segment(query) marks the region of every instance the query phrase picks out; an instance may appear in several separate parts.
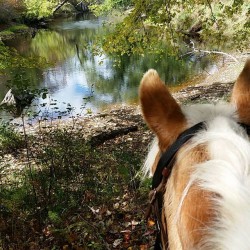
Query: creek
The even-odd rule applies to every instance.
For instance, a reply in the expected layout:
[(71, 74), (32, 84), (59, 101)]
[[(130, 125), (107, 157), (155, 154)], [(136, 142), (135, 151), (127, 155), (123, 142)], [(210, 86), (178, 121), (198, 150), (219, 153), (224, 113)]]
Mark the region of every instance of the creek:
[(54, 20), (49, 26), (49, 28), (44, 30), (38, 30), (34, 37), (29, 36), (25, 37), (21, 36), (7, 42), (6, 45), (14, 48), (23, 56), (42, 57), (48, 62), (48, 66), (44, 68), (24, 68), (21, 72), (14, 69), (8, 72), (6, 77), (0, 79), (0, 102), (8, 90), (6, 86), (7, 81), (20, 81), (20, 76), (32, 86), (48, 89), (48, 94), (46, 99), (39, 98), (34, 100), (29, 110), (38, 114), (39, 117), (52, 117), (91, 113), (95, 113), (112, 106), (116, 104), (136, 104), (138, 101), (137, 91), (140, 80), (144, 72), (151, 68), (156, 68), (162, 79), (171, 87), (184, 84), (193, 77), (201, 73), (206, 68), (212, 68), (213, 64), (205, 57), (192, 56), (178, 60), (166, 53), (162, 58), (152, 55), (122, 57), (121, 63), (119, 67), (114, 66), (116, 60), (112, 56), (105, 54), (95, 54), (89, 47), (97, 37), (105, 34), (106, 30), (103, 26), (104, 18), (97, 18), (89, 13), (76, 18), (67, 18)]

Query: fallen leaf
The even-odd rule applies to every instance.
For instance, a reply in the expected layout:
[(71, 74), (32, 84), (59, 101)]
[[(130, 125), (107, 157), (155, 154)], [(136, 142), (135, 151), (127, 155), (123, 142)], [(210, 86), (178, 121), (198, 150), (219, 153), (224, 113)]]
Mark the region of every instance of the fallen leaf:
[(53, 229), (51, 225), (49, 225), (43, 229), (43, 231), (44, 235), (48, 237), (49, 236), (52, 234), (52, 229)]
[(119, 233), (131, 233), (131, 231), (129, 230), (124, 230)]
[(89, 207), (93, 214), (98, 214), (100, 211), (100, 209), (94, 209), (93, 207)]
[(131, 223), (132, 229), (132, 230), (135, 229), (135, 226), (141, 223), (139, 222), (134, 220), (133, 219)]
[(153, 230), (149, 230), (145, 232), (142, 236), (148, 236), (154, 234), (156, 232)]
[(130, 226), (131, 224), (131, 222), (125, 222), (124, 224), (126, 228)]
[(153, 227), (155, 224), (155, 222), (151, 219), (149, 219), (147, 223), (148, 228), (149, 227)]
[(113, 246), (114, 248), (118, 246), (122, 243), (123, 239), (117, 239), (113, 242)]
[(125, 243), (128, 243), (130, 239), (131, 233), (130, 231), (126, 232), (124, 234), (124, 239)]
[(118, 203), (116, 203), (112, 206), (116, 209), (119, 208), (120, 204)]
[(106, 212), (106, 216), (108, 216), (112, 214), (108, 209)]

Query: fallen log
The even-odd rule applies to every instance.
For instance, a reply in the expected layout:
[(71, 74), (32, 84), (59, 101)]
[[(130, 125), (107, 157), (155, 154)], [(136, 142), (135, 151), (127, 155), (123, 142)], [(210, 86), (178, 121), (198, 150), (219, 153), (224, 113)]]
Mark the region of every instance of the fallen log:
[(19, 117), (24, 109), (26, 107), (30, 106), (32, 102), (36, 95), (30, 92), (17, 93), (11, 89), (6, 93), (6, 94), (4, 98), (0, 104), (4, 109), (10, 112), (11, 112), (14, 117)]
[(95, 147), (100, 145), (104, 143), (105, 141), (116, 138), (117, 137), (128, 134), (129, 132), (133, 132), (138, 131), (138, 126), (136, 125), (130, 125), (132, 126), (121, 128), (120, 128), (110, 131), (101, 132), (101, 133), (96, 135), (91, 138), (89, 142), (92, 147)]
[(16, 105), (16, 101), (13, 92), (12, 94), (12, 89), (10, 89), (6, 94), (4, 98), (0, 104), (0, 106), (6, 104), (7, 106)]

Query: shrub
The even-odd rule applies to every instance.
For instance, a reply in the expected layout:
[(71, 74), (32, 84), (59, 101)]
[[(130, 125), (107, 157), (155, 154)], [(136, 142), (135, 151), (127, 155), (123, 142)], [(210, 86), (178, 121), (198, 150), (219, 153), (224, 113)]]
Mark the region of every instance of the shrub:
[(16, 150), (24, 145), (24, 142), (22, 138), (21, 134), (20, 134), (14, 130), (14, 128), (10, 125), (2, 122), (1, 124), (0, 122), (0, 152), (6, 153), (11, 152)]

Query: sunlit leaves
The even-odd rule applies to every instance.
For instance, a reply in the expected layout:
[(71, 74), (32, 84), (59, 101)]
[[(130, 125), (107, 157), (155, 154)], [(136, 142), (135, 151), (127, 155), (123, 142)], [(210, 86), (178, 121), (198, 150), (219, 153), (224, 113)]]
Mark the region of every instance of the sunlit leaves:
[(105, 0), (100, 4), (94, 4), (90, 5), (90, 9), (96, 14), (99, 15), (103, 14), (107, 14), (114, 9), (127, 7), (131, 4), (131, 0)]
[(186, 1), (180, 0), (175, 1), (173, 0), (166, 1), (162, 0), (153, 1), (149, 0), (136, 0), (131, 10), (121, 23), (116, 24), (114, 30), (107, 36), (103, 40), (103, 45), (104, 51), (122, 55), (139, 54), (143, 55), (145, 51), (155, 53), (158, 51), (156, 44), (165, 43), (172, 47), (172, 52), (177, 52), (179, 44), (181, 39), (189, 34), (191, 28), (200, 22), (202, 26), (198, 34), (203, 42), (207, 42), (208, 46), (214, 46), (217, 48), (222, 48), (226, 46), (232, 49), (241, 49), (244, 45), (248, 45), (249, 35), (249, 4), (245, 1), (241, 0), (227, 1), (206, 1), (202, 0), (198, 1), (190, 0)]
[(59, 1), (53, 0), (24, 0), (25, 5), (27, 10), (26, 13), (27, 16), (31, 18), (35, 18), (40, 19), (42, 18), (51, 16), (53, 13), (54, 8), (55, 8)]

